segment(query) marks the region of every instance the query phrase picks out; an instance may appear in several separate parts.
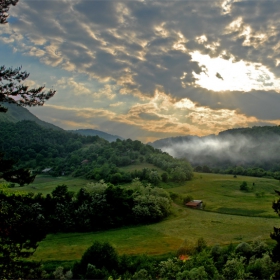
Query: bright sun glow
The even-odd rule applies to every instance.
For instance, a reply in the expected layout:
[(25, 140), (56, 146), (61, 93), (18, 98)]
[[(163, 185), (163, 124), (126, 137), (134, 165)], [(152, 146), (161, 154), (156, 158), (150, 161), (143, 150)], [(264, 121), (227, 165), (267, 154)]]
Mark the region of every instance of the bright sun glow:
[(218, 91), (243, 91), (247, 92), (253, 90), (274, 90), (280, 93), (280, 79), (275, 77), (275, 75), (266, 67), (258, 63), (253, 63), (241, 60), (237, 62), (233, 62), (234, 57), (228, 60), (221, 58), (223, 57), (212, 58), (208, 55), (204, 55), (197, 51), (191, 53), (193, 61), (197, 61), (201, 67), (205, 69), (201, 74), (197, 74), (193, 71), (193, 76), (197, 79), (196, 84), (209, 90)]

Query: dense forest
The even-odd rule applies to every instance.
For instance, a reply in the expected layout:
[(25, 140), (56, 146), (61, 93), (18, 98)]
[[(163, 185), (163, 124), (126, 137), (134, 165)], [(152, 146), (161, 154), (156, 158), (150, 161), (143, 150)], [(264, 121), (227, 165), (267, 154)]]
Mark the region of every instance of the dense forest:
[[(106, 181), (115, 184), (126, 182), (130, 182), (135, 178), (157, 185), (161, 181), (165, 181), (169, 180), (181, 182), (192, 178), (192, 169), (187, 160), (181, 159), (175, 159), (171, 156), (149, 145), (144, 145), (140, 141), (124, 140), (117, 140), (111, 143), (97, 136), (84, 136), (74, 133), (59, 130), (47, 129), (31, 121), (22, 121), (17, 123), (7, 122), (2, 122), (0, 126), (0, 149), (5, 152), (5, 158), (18, 159), (18, 167), (31, 168), (35, 174), (45, 171), (54, 176), (68, 175), (77, 176), (81, 176), (98, 181), (102, 179)], [(136, 170), (129, 173), (119, 169), (121, 167), (133, 165), (140, 163), (149, 163), (165, 171), (162, 175), (154, 169), (145, 168), (142, 170)]]

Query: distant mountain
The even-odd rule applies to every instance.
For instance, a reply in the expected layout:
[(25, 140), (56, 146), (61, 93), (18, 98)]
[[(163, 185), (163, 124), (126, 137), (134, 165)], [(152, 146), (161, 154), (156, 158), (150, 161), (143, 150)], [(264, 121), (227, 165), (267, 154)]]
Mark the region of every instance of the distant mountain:
[[(0, 122), (11, 122), (15, 123), (24, 120), (33, 121), (42, 127), (56, 130), (60, 130), (62, 131), (63, 129), (52, 124), (41, 120), (30, 112), (29, 110), (23, 107), (13, 104), (5, 103), (0, 103), (9, 110), (5, 113), (0, 113)], [(70, 130), (67, 132), (71, 132), (87, 136), (98, 136), (110, 142), (116, 141), (116, 139), (124, 140), (125, 139), (121, 137), (116, 135), (112, 135), (98, 130), (88, 129), (80, 129), (76, 130)]]
[(280, 170), (280, 126), (265, 126), (263, 127), (258, 127), (231, 129), (221, 132), (217, 135), (210, 135), (202, 137), (194, 136), (184, 136), (161, 139), (149, 144), (154, 147), (168, 153), (173, 156), (179, 158), (187, 158), (193, 166), (206, 165), (215, 168), (224, 168), (232, 166), (257, 167), (267, 169)]
[(63, 129), (54, 125), (50, 123), (45, 122), (41, 120), (34, 115), (25, 108), (14, 104), (4, 103), (0, 103), (9, 110), (5, 113), (0, 113), (0, 122), (11, 122), (15, 123), (20, 121), (25, 120), (33, 121), (39, 125), (45, 128), (48, 128), (56, 130), (63, 130)]
[(70, 130), (70, 132), (75, 133), (86, 136), (99, 136), (99, 137), (104, 139), (110, 142), (116, 141), (118, 139), (123, 140), (125, 139), (121, 137), (116, 135), (112, 135), (98, 130), (90, 129), (80, 129), (76, 130)]

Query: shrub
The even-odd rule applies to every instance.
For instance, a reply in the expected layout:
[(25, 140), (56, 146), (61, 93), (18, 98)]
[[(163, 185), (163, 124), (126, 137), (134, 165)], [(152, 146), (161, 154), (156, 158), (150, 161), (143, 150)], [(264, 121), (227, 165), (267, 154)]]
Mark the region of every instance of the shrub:
[(197, 243), (196, 248), (195, 248), (197, 252), (201, 252), (205, 249), (207, 248), (207, 244), (204, 238), (200, 237), (197, 241)]
[(183, 203), (184, 205), (189, 202), (193, 200), (193, 197), (190, 195), (188, 195), (183, 198)]
[(252, 256), (252, 249), (251, 245), (247, 244), (249, 243), (243, 242), (241, 243), (236, 247), (235, 252), (235, 253), (245, 257), (248, 259)]
[(135, 273), (132, 277), (132, 280), (136, 280), (143, 279), (151, 280), (153, 279), (145, 269), (141, 269)]
[(247, 182), (243, 181), (241, 185), (240, 184), (240, 189), (241, 191), (245, 191), (248, 192), (250, 190), (247, 184)]
[(177, 193), (169, 192), (170, 197), (172, 200), (173, 201), (179, 197), (179, 195)]
[(209, 277), (203, 266), (201, 266), (197, 268), (192, 268), (190, 271), (186, 270), (182, 272), (177, 273), (176, 278), (176, 279), (181, 280), (196, 280), (209, 279)]
[(241, 257), (242, 258), (235, 258), (228, 260), (223, 269), (223, 275), (225, 279), (246, 279), (248, 278), (250, 274), (245, 272), (245, 266), (244, 261), (245, 263), (245, 258)]
[[(103, 273), (105, 268), (110, 272), (118, 268), (118, 255), (116, 251), (108, 242), (103, 242), (95, 241), (91, 247), (86, 250), (81, 259), (80, 262), (76, 263), (73, 268), (73, 278), (78, 278), (86, 274)], [(103, 268), (103, 272), (101, 271)]]
[(257, 198), (264, 197), (265, 193), (266, 192), (261, 191), (263, 192), (256, 192), (255, 194)]
[(267, 244), (260, 239), (258, 238), (254, 240), (252, 244), (252, 251), (253, 255), (257, 258), (261, 258), (263, 254), (268, 253), (269, 253), (269, 248)]
[(273, 279), (276, 269), (278, 265), (275, 263), (273, 263), (269, 255), (268, 254), (264, 254), (262, 258), (255, 259), (253, 258), (251, 259), (247, 269), (256, 279)]

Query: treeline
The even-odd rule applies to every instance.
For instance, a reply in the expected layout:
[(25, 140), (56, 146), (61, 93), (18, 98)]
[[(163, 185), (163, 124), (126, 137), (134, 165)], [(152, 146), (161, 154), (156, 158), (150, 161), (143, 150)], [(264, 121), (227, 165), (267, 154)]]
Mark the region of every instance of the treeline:
[(269, 171), (265, 170), (262, 168), (255, 167), (251, 168), (245, 168), (241, 166), (237, 166), (225, 168), (226, 169), (218, 168), (210, 168), (209, 166), (203, 165), (205, 166), (196, 166), (194, 169), (195, 172), (211, 173), (222, 174), (228, 174), (239, 175), (255, 177), (260, 177), (273, 178), (277, 180), (280, 180), (280, 171)]
[[(166, 153), (152, 147), (144, 144), (137, 140), (133, 142), (131, 139), (123, 140), (118, 139), (114, 142), (109, 142), (97, 136), (84, 136), (69, 132), (42, 128), (42, 127), (31, 121), (23, 121), (16, 123), (1, 123), (0, 128), (0, 149), (5, 152), (5, 158), (18, 159), (18, 167), (23, 168), (31, 168), (35, 174), (47, 169), (48, 174), (55, 176), (67, 175), (71, 175), (76, 177), (81, 176), (98, 181), (102, 179), (113, 184), (126, 183), (130, 182), (137, 177), (155, 185), (159, 184), (160, 181), (180, 181), (190, 180), (192, 176), (192, 168), (187, 160), (183, 160), (175, 159)], [(140, 163), (150, 163), (164, 170), (166, 174), (162, 177), (156, 170), (148, 169), (132, 172), (126, 172), (120, 169), (121, 167), (138, 164)]]
[[(76, 194), (67, 190), (67, 186), (63, 185), (57, 187), (49, 194), (45, 196), (38, 194), (19, 195), (0, 193), (0, 199), (2, 204), (11, 211), (10, 215), (14, 217), (18, 215), (24, 223), (32, 225), (33, 221), (38, 220), (38, 230), (45, 229), (45, 233), (58, 232), (78, 232), (104, 230), (134, 224), (143, 224), (157, 222), (168, 216), (171, 205), (171, 200), (168, 193), (160, 188), (154, 188), (150, 186), (144, 187), (139, 181), (135, 181), (132, 189), (126, 189), (101, 182), (99, 183), (91, 183), (86, 187), (79, 190)], [(5, 221), (1, 221), (1, 231), (8, 230), (11, 225), (4, 225)], [(9, 217), (2, 217), (3, 219), (9, 220)], [(25, 217), (21, 217), (24, 213)]]
[[(244, 242), (237, 245), (232, 244), (225, 246), (216, 245), (209, 248), (203, 239), (199, 238), (196, 244), (185, 244), (178, 249), (177, 254), (169, 257), (154, 257), (143, 255), (137, 256), (119, 255), (113, 246), (106, 242), (101, 242), (95, 241), (92, 246), (85, 251), (81, 259), (72, 265), (60, 266), (55, 268), (48, 266), (38, 266), (38, 270), (33, 272), (33, 278), (52, 279), (115, 279), (132, 280), (145, 279), (150, 280), (154, 279), (165, 280), (180, 280), (209, 279), (213, 280), (228, 279), (279, 279), (279, 264), (275, 261), (268, 245), (263, 241), (256, 239), (251, 244)], [(23, 277), (18, 271), (15, 275)]]
[(119, 256), (113, 247), (106, 243), (95, 242), (84, 254), (79, 262), (74, 265), (71, 272), (73, 279), (109, 279), (110, 275), (113, 279), (154, 279), (169, 280), (218, 279), (272, 279), (279, 270), (278, 264), (272, 260), (269, 248), (266, 243), (256, 239), (252, 244), (242, 242), (236, 246), (232, 245), (222, 247), (218, 245), (208, 248), (204, 240), (200, 238), (195, 245), (186, 244), (179, 249), (176, 257), (160, 260), (150, 257), (139, 257)]

